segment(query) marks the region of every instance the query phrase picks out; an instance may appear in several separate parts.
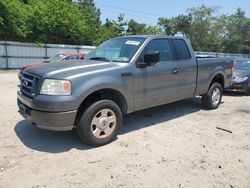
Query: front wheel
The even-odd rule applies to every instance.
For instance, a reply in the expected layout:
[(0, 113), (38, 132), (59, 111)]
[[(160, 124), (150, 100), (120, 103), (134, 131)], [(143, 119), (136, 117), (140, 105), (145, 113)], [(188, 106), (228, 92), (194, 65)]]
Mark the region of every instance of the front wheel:
[(77, 126), (77, 131), (79, 135), (86, 144), (94, 146), (99, 146), (104, 145), (112, 141), (117, 135), (120, 128), (122, 124), (122, 113), (118, 105), (114, 102), (110, 100), (101, 100), (96, 102), (89, 106), (81, 116), (80, 120)]
[(220, 105), (222, 97), (222, 86), (218, 83), (213, 83), (210, 87), (207, 93), (203, 95), (202, 96), (202, 103), (204, 107), (210, 109), (214, 109), (218, 108), (219, 104)]

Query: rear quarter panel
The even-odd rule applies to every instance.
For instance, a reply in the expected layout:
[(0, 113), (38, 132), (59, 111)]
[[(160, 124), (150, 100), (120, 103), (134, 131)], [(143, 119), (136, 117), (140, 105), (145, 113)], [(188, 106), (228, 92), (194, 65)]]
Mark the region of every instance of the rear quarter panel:
[(220, 74), (223, 76), (224, 80), (224, 87), (228, 87), (232, 78), (232, 74), (231, 70), (230, 63), (232, 59), (226, 58), (199, 58), (197, 59), (198, 63), (198, 68), (197, 83), (197, 87), (195, 95), (200, 95), (204, 94), (208, 91), (210, 84), (215, 76), (219, 74)]

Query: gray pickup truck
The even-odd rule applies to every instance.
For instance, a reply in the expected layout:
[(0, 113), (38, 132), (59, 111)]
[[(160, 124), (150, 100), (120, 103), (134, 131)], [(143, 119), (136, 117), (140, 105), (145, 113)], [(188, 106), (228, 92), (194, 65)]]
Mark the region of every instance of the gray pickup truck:
[(24, 70), (19, 89), (17, 93), (18, 97), (17, 101), (20, 114), (25, 118), (29, 120), (40, 128), (51, 130), (62, 131), (71, 130), (75, 127), (79, 135), (86, 144), (97, 146), (103, 145), (112, 141), (117, 135), (122, 123), (122, 118), (124, 114), (196, 96), (202, 96), (202, 102), (207, 109), (216, 109), (219, 105), (221, 101), (223, 88), (229, 86), (232, 78), (233, 63), (231, 59), (223, 58), (196, 58), (190, 43), (187, 39), (179, 37), (149, 36), (128, 36), (111, 39), (105, 42), (87, 55), (84, 61), (76, 61), (51, 64), (44, 64)]

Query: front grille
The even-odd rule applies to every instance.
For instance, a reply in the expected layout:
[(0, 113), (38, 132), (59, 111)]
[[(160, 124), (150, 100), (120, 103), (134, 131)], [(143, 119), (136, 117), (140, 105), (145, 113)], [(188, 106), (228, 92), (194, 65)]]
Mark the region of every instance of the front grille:
[(21, 90), (22, 94), (23, 94), (28, 97), (31, 98), (33, 98), (35, 96), (37, 87), (38, 87), (39, 82), (40, 78), (37, 76), (27, 73), (23, 73), (21, 80)]

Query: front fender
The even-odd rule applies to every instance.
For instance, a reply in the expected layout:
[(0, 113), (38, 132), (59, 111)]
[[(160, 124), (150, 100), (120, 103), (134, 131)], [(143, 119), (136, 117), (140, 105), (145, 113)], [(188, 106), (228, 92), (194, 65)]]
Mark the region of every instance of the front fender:
[(131, 90), (132, 91), (131, 86), (132, 88), (132, 82), (131, 78), (123, 78), (115, 76), (107, 75), (103, 75), (96, 77), (83, 82), (82, 84), (79, 84), (75, 92), (76, 93), (78, 94), (79, 100), (79, 105), (91, 94), (97, 91), (104, 89), (112, 89), (117, 91), (122, 94), (124, 98), (126, 101), (128, 109), (128, 112), (133, 110), (133, 98)]

